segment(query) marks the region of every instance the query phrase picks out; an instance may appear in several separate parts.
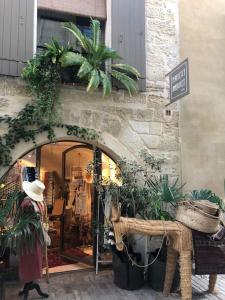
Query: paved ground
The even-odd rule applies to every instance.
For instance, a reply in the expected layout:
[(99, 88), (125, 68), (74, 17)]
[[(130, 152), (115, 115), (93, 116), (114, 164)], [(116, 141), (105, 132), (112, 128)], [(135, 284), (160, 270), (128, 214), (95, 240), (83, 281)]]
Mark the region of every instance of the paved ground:
[[(113, 283), (112, 270), (101, 271), (97, 277), (94, 272), (86, 270), (87, 271), (79, 271), (55, 275), (51, 275), (49, 286), (46, 282), (44, 278), (39, 282), (44, 292), (48, 292), (50, 296), (49, 299), (53, 300), (57, 299), (62, 300), (135, 300), (172, 300), (181, 299), (177, 293), (167, 298), (163, 297), (161, 293), (156, 292), (152, 290), (147, 286), (146, 286), (140, 290), (134, 291), (128, 291), (117, 288)], [(193, 300), (225, 300), (225, 276), (219, 276), (217, 284), (217, 294), (206, 294), (208, 280), (207, 277), (199, 277), (197, 276), (193, 278)], [(6, 300), (20, 299), (17, 295), (21, 287), (20, 285), (17, 284), (7, 287), (6, 294)], [(29, 300), (40, 299), (33, 291), (30, 295)]]

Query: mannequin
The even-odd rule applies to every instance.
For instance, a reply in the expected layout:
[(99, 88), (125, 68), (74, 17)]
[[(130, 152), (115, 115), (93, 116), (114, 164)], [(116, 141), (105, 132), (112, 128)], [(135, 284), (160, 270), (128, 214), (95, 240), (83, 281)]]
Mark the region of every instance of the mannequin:
[[(40, 286), (36, 283), (34, 281), (42, 277), (42, 245), (37, 235), (35, 238), (34, 246), (32, 249), (24, 248), (22, 252), (19, 257), (19, 276), (21, 281), (24, 282), (24, 286), (23, 290), (19, 293), (19, 297), (20, 296), (24, 295), (24, 300), (28, 299), (29, 291), (35, 289), (42, 298), (48, 298), (48, 294), (43, 293), (40, 288)], [(25, 181), (22, 183), (22, 187), (26, 195), (21, 204), (21, 211), (28, 211), (36, 214), (41, 223), (42, 227), (43, 235), (45, 244), (49, 244), (49, 238), (47, 232), (47, 210), (46, 205), (43, 200), (43, 192), (45, 188), (44, 184), (38, 180), (32, 181), (34, 182)]]

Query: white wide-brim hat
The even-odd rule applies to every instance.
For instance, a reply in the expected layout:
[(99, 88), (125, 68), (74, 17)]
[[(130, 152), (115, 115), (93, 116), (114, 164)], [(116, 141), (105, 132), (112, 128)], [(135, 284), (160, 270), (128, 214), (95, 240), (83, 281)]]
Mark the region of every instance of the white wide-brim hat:
[(41, 181), (37, 180), (36, 180), (32, 182), (27, 181), (23, 181), (22, 185), (23, 189), (28, 196), (33, 200), (39, 202), (43, 201), (43, 192), (45, 188), (45, 186)]

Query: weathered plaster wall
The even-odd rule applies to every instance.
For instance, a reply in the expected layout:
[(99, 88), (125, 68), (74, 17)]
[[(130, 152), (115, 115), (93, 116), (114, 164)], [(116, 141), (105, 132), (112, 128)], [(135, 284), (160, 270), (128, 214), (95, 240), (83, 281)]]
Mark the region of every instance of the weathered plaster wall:
[[(83, 90), (70, 86), (62, 87), (60, 96), (63, 102), (63, 108), (62, 115), (66, 123), (79, 125), (85, 127), (93, 128), (101, 132), (102, 140), (99, 140), (100, 146), (104, 148), (115, 157), (126, 157), (130, 159), (138, 159), (139, 150), (148, 149), (153, 154), (166, 158), (166, 162), (164, 166), (164, 171), (169, 174), (176, 176), (179, 172), (179, 136), (178, 127), (179, 113), (176, 106), (170, 107), (171, 111), (171, 116), (166, 116), (165, 109), (166, 99), (155, 96), (149, 96), (147, 93), (139, 94), (133, 97), (127, 96), (123, 91), (119, 92), (113, 92), (112, 96), (106, 99), (102, 98), (101, 92), (89, 95)], [(0, 80), (0, 114), (15, 114), (30, 100), (29, 96), (26, 94), (23, 83), (19, 80), (1, 77)], [(28, 144), (21, 143), (15, 150), (13, 154), (16, 159), (33, 147), (32, 143)], [(57, 134), (58, 138), (63, 138), (67, 136), (64, 131), (58, 129)], [(45, 135), (38, 138), (38, 143), (42, 143), (46, 141)], [(1, 128), (1, 134), (5, 129)]]
[(225, 107), (225, 61), (224, 57), (225, 41), (225, 1), (221, 0), (214, 1), (206, 0), (197, 1), (195, 0), (180, 0), (180, 42), (181, 58), (189, 57), (190, 67), (190, 80), (191, 94), (185, 98), (181, 100), (181, 118), (182, 156), (182, 168), (183, 180), (187, 182), (186, 188), (209, 188), (220, 195), (224, 195), (223, 188), (223, 184), (225, 177), (225, 119), (224, 115)]
[(146, 79), (147, 91), (154, 95), (166, 97), (168, 96), (168, 84), (164, 77), (179, 61), (179, 21), (178, 0), (146, 0), (146, 72)]

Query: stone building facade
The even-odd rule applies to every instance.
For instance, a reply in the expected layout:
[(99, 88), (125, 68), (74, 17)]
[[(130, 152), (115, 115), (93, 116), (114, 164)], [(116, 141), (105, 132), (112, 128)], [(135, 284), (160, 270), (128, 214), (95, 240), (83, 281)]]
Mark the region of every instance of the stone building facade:
[[(179, 105), (176, 103), (167, 107), (164, 105), (168, 104), (167, 91), (168, 84), (164, 75), (177, 64), (179, 60), (178, 15), (178, 0), (146, 0), (145, 5), (146, 17), (146, 27), (145, 32), (146, 42), (146, 92), (139, 93), (133, 97), (129, 97), (124, 91), (114, 91), (111, 96), (107, 98), (103, 98), (100, 92), (89, 95), (81, 87), (67, 86), (62, 86), (60, 95), (63, 105), (62, 117), (67, 123), (95, 129), (100, 131), (101, 138), (98, 142), (100, 147), (110, 154), (113, 158), (124, 157), (132, 159), (138, 159), (139, 150), (148, 149), (154, 156), (165, 158), (164, 172), (173, 176), (179, 175), (180, 171), (180, 149), (179, 126)], [(0, 115), (8, 114), (12, 115), (17, 113), (30, 99), (25, 90), (24, 84), (19, 78), (0, 77)], [(33, 148), (32, 143), (20, 143), (13, 152), (13, 157), (14, 161)], [(58, 130), (56, 133), (58, 139), (68, 139), (63, 131)], [(47, 141), (45, 136), (38, 136), (38, 144), (42, 144)], [(7, 170), (2, 168), (0, 173), (1, 175)], [(5, 131), (1, 128), (1, 134)]]
[(214, 3), (209, 0), (198, 1), (192, 0), (188, 1), (184, 0), (179, 0), (180, 22), (180, 52), (181, 60), (189, 56), (190, 72), (190, 82), (191, 94), (180, 101), (181, 108), (180, 113), (180, 133), (182, 140), (181, 156), (182, 174), (183, 181), (187, 183), (185, 187), (188, 190), (205, 188), (210, 189), (224, 199), (225, 159), (225, 145), (224, 141), (225, 129), (225, 119), (224, 114), (225, 106), (224, 102), (225, 96), (225, 67), (224, 58), (225, 36), (224, 19), (225, 3), (223, 0), (219, 0)]

